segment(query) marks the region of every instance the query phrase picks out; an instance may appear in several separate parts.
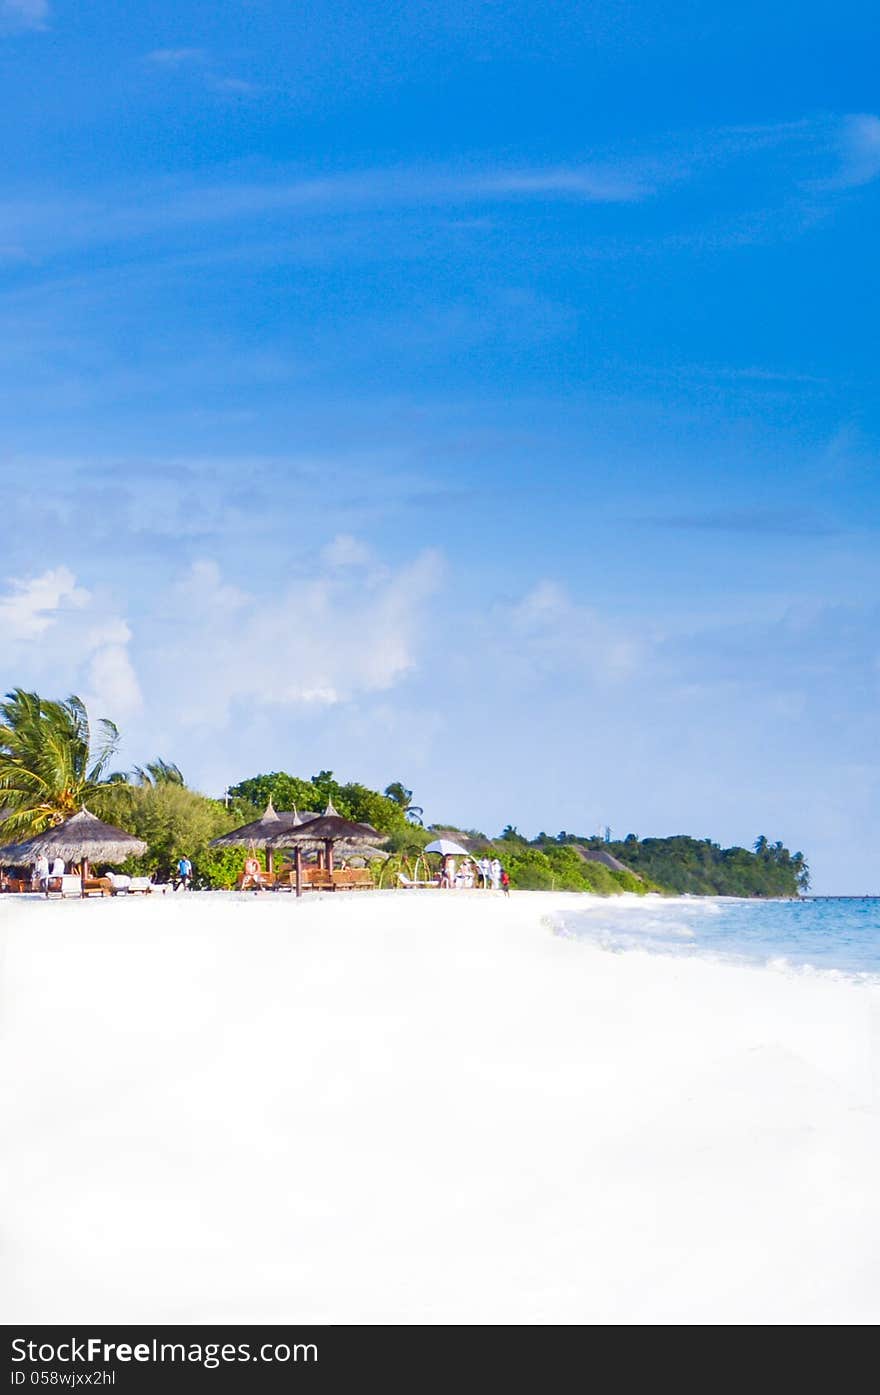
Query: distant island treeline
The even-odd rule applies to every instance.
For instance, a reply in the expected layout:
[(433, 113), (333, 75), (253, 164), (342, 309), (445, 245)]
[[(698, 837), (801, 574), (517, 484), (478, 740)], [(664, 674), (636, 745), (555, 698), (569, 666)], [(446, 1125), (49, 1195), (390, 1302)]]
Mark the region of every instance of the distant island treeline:
[(451, 822), (424, 823), (424, 812), (403, 782), (393, 781), (381, 792), (356, 782), (340, 782), (326, 769), (307, 779), (279, 771), (251, 776), (226, 790), (222, 798), (209, 797), (189, 788), (178, 765), (160, 758), (126, 772), (111, 769), (120, 734), (113, 723), (103, 718), (93, 730), (81, 699), (50, 700), (18, 688), (0, 704), (0, 845), (14, 844), (66, 818), (86, 805), (95, 813), (145, 840), (149, 851), (122, 869), (166, 877), (181, 854), (192, 859), (198, 884), (218, 889), (234, 886), (248, 854), (243, 848), (210, 848), (210, 840), (258, 817), (271, 801), (276, 811), (322, 811), (329, 801), (347, 818), (370, 824), (386, 836), (387, 861), (373, 864), (374, 876), (391, 886), (399, 870), (411, 869), (427, 843), (444, 833), (477, 857), (496, 855), (509, 872), (513, 888), (581, 891), (607, 895), (625, 892), (761, 897), (797, 897), (809, 888), (809, 871), (804, 855), (760, 836), (752, 848), (723, 848), (712, 840), (680, 835), (665, 838), (628, 836), (618, 841), (566, 832), (526, 839), (510, 824), (496, 837)]

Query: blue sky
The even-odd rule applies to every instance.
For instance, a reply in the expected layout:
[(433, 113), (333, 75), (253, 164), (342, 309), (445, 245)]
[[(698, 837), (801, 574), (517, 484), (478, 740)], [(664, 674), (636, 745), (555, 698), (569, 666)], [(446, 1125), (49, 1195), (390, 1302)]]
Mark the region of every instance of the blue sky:
[(113, 4), (106, 0), (0, 0), (3, 142), (0, 205), (0, 469), (5, 517), (0, 574), (1, 679), (60, 695), (74, 689), (121, 724), (130, 763), (162, 754), (209, 792), (270, 767), (412, 785), (430, 818), (486, 828), (693, 834), (749, 844), (760, 831), (807, 851), (818, 891), (877, 891), (878, 522), (877, 218), (880, 202), (877, 12), (866, 3), (707, 6), (698, 3), (282, 3), (278, 0)]

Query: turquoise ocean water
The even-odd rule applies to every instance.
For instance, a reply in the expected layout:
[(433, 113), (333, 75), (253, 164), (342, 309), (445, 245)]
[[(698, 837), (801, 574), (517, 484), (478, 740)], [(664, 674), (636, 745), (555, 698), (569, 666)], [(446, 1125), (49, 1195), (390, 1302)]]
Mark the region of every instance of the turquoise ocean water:
[(567, 912), (555, 922), (561, 932), (586, 938), (606, 949), (622, 952), (635, 949), (666, 955), (691, 956), (837, 972), (858, 976), (880, 977), (880, 898), (811, 898), (799, 902), (739, 900), (722, 898), (682, 898), (671, 901), (649, 898), (637, 907), (606, 901), (587, 910)]

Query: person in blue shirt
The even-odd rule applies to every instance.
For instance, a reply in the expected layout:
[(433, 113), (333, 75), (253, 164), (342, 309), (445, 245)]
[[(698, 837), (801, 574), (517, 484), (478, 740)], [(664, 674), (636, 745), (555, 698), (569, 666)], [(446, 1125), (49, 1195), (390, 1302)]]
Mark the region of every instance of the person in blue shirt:
[(174, 889), (178, 889), (182, 886), (185, 890), (189, 888), (192, 880), (192, 865), (190, 860), (185, 856), (181, 856), (177, 863), (177, 881)]

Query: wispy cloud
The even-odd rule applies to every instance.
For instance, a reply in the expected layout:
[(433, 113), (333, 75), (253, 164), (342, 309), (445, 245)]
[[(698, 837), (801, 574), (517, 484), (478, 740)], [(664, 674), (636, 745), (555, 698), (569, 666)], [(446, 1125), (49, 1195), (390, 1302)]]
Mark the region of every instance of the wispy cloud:
[(35, 29), (43, 29), (47, 27), (50, 9), (48, 0), (0, 0), (0, 23), (18, 28)]
[(857, 114), (849, 117), (843, 122), (840, 138), (840, 150), (841, 166), (834, 182), (838, 187), (851, 188), (862, 186), (880, 177), (880, 118), (871, 114)]
[(258, 84), (236, 77), (210, 75), (207, 80), (207, 84), (213, 91), (233, 96), (241, 96), (256, 95), (262, 90)]
[(163, 181), (97, 196), (47, 201), (9, 199), (0, 205), (0, 223), (10, 244), (26, 253), (50, 251), (56, 247), (111, 243), (172, 228), (295, 215), (300, 217), (404, 209), (460, 207), (521, 202), (633, 203), (657, 193), (662, 177), (657, 168), (590, 166), (585, 165), (547, 169), (485, 169), (459, 170), (405, 167), (243, 181), (221, 170), (215, 179), (197, 184)]
[(474, 176), (472, 183), (474, 193), (507, 198), (516, 196), (566, 198), (589, 202), (627, 202), (640, 200), (654, 193), (669, 178), (669, 171), (658, 164), (635, 163), (616, 168), (608, 163), (570, 167), (561, 166), (548, 169), (511, 169)]
[(844, 530), (833, 521), (809, 512), (789, 509), (736, 508), (720, 509), (655, 517), (647, 521), (657, 527), (675, 530), (719, 532), (767, 536), (826, 537), (838, 535)]
[(373, 561), (373, 553), (371, 548), (360, 540), (349, 534), (339, 534), (321, 550), (321, 558), (329, 567), (367, 566)]
[(500, 655), (504, 651), (508, 661), (522, 666), (521, 681), (525, 684), (541, 683), (550, 675), (575, 673), (583, 684), (613, 685), (633, 678), (642, 658), (640, 642), (632, 632), (616, 624), (593, 608), (578, 602), (565, 587), (553, 580), (544, 579), (511, 604), (499, 606), (494, 618), (496, 639), (492, 642)]
[(165, 48), (153, 50), (144, 55), (144, 62), (157, 69), (174, 72), (197, 74), (203, 87), (222, 94), (244, 96), (256, 94), (261, 90), (259, 85), (240, 77), (219, 72), (212, 56), (205, 48), (194, 47)]
[[(834, 191), (865, 185), (880, 175), (880, 118), (869, 114), (778, 123), (774, 126), (730, 128), (668, 138), (653, 152), (531, 165), (462, 163), (455, 166), (418, 165), (340, 170), (324, 173), (270, 169), (253, 178), (243, 178), (240, 168), (218, 168), (212, 176), (193, 181), (163, 179), (64, 200), (8, 199), (0, 207), (4, 241), (19, 257), (42, 256), (60, 247), (108, 244), (181, 228), (268, 219), (282, 221), (406, 210), (461, 210), (474, 219), (494, 207), (526, 203), (634, 206), (696, 181), (739, 183), (752, 190), (760, 173), (768, 203), (765, 208), (731, 210), (725, 195), (721, 226), (702, 219), (699, 227), (667, 231), (664, 242), (674, 245), (740, 245), (794, 234), (819, 217)], [(157, 49), (145, 56), (153, 68), (171, 73), (190, 72), (218, 94), (243, 97), (261, 90), (249, 80), (219, 72), (211, 55), (199, 47)]]
[(169, 48), (153, 50), (145, 55), (145, 61), (156, 66), (168, 68), (178, 68), (196, 64), (202, 64), (207, 61), (208, 56), (205, 50), (195, 47), (183, 47), (179, 48)]

